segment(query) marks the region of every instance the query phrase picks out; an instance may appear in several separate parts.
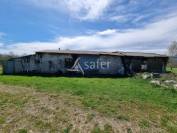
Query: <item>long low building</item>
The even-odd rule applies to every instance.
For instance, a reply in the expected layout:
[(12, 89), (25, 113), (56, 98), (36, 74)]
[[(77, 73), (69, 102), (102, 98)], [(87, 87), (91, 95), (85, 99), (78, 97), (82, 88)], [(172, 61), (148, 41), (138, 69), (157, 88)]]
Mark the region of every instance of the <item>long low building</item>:
[(165, 72), (168, 59), (168, 56), (158, 54), (150, 53), (125, 52), (107, 52), (89, 51), (85, 51), (63, 50), (47, 50), (45, 51), (39, 51), (32, 55), (25, 56), (11, 59), (4, 63), (4, 74), (32, 74), (63, 75), (74, 75), (93, 76), (97, 76), (101, 75), (106, 76), (106, 75), (111, 76), (120, 76), (131, 75), (138, 72), (154, 72), (161, 73)]

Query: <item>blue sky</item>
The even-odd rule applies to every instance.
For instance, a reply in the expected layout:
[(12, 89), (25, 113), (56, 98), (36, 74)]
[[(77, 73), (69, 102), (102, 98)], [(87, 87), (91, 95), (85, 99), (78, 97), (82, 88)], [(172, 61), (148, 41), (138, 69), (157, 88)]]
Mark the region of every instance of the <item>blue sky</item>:
[(172, 41), (177, 40), (177, 0), (95, 0), (29, 0), (0, 0), (0, 53), (7, 53), (12, 52), (16, 54), (30, 54), (40, 50), (53, 49), (57, 49), (59, 48), (64, 49), (87, 50), (118, 51), (135, 51), (146, 52), (165, 53), (168, 46)]

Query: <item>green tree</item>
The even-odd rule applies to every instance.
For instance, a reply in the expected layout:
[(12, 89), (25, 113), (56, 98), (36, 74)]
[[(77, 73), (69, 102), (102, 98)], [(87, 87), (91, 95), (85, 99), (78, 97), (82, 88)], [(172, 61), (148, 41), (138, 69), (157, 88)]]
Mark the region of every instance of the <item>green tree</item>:
[(175, 58), (177, 55), (177, 41), (173, 41), (169, 47), (168, 48), (168, 55), (170, 56), (169, 61), (169, 65), (172, 70), (173, 67), (177, 67), (177, 60)]

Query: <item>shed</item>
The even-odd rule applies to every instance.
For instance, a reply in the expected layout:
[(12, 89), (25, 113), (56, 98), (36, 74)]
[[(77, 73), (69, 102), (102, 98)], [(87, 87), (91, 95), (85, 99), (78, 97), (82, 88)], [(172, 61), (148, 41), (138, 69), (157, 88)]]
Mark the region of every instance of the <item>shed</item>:
[(160, 73), (165, 72), (166, 66), (168, 60), (168, 56), (152, 53), (129, 52), (115, 51), (116, 52), (93, 51), (86, 51), (64, 50), (45, 50), (43, 51), (37, 51), (34, 55), (30, 55), (11, 59), (6, 62), (4, 66), (4, 74), (35, 74), (62, 75), (60, 74), (67, 75), (74, 75), (79, 74), (85, 76), (124, 76), (133, 74), (139, 72), (147, 71), (148, 72), (158, 72)]

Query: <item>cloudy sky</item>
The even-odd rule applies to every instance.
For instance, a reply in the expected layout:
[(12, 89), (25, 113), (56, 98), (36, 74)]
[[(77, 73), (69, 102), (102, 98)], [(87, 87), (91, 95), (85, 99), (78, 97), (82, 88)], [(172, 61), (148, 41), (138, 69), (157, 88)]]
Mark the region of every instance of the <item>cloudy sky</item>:
[(40, 50), (52, 49), (56, 49), (85, 50), (117, 51), (133, 51), (146, 52), (165, 53), (168, 46), (172, 41), (177, 40), (177, 0), (0, 0), (0, 53), (7, 53), (12, 52), (15, 54), (30, 54)]

